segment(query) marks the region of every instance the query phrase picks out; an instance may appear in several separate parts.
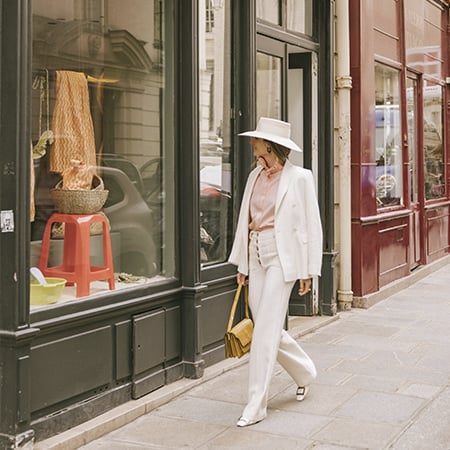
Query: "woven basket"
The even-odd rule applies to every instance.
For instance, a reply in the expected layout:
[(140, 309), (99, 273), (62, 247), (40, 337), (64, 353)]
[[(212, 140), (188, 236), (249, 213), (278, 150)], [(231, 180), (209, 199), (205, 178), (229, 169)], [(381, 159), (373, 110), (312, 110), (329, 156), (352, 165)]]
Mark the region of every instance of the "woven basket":
[(94, 188), (90, 190), (75, 190), (63, 189), (60, 187), (62, 184), (62, 179), (51, 191), (51, 195), (57, 211), (61, 213), (70, 214), (90, 214), (98, 212), (101, 210), (107, 199), (109, 191), (104, 189), (103, 181), (99, 176), (95, 175), (93, 177), (98, 179), (98, 185)]

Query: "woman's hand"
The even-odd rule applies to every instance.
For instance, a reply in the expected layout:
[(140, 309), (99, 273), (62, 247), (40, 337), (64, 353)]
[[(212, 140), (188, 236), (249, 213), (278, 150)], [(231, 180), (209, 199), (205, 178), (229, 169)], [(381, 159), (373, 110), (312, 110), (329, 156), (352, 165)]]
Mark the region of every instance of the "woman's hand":
[(298, 291), (298, 293), (301, 297), (302, 296), (311, 291), (311, 279), (301, 279), (300, 282), (300, 287)]
[(238, 272), (237, 275), (237, 283), (239, 284), (246, 285), (248, 282), (246, 278), (246, 275), (243, 274)]

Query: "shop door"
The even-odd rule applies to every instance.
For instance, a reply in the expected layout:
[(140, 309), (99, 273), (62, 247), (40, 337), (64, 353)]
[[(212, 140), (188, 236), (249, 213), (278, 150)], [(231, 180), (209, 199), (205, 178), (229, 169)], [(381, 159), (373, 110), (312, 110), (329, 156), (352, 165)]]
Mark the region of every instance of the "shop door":
[(418, 98), (417, 79), (413, 76), (407, 77), (406, 84), (407, 122), (407, 135), (409, 162), (409, 177), (410, 199), (411, 214), (410, 219), (410, 241), (409, 245), (410, 255), (410, 271), (420, 265), (422, 259), (421, 230), (421, 218), (424, 213), (423, 208), (424, 199), (419, 194), (419, 166), (418, 161), (420, 161), (419, 155), (418, 132)]
[[(292, 124), (292, 139), (303, 149), (302, 153), (292, 152), (289, 159), (294, 164), (312, 169), (316, 177), (317, 157), (316, 153), (317, 133), (317, 119), (316, 102), (317, 84), (312, 70), (316, 60), (315, 54), (310, 51), (258, 34), (257, 43), (257, 88), (256, 93), (257, 117), (265, 116), (288, 121)], [(301, 297), (296, 294), (298, 290), (298, 281), (292, 293), (289, 309), (289, 315), (314, 315), (317, 311), (317, 282), (313, 283), (312, 293)]]

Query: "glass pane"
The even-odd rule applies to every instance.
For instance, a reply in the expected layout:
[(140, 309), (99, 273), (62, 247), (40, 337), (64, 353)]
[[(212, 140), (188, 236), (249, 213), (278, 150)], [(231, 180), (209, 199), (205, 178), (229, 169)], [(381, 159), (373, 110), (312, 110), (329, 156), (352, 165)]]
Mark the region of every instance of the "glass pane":
[[(166, 29), (164, 1), (135, 0), (132, 8), (120, 0), (32, 0), (33, 21), (32, 100), (32, 141), (34, 148), (34, 213), (32, 219), (31, 266), (37, 265), (44, 231), (49, 219), (56, 210), (67, 210), (67, 193), (63, 192), (62, 205), (56, 206), (51, 191), (61, 179), (64, 190), (83, 189), (85, 194), (102, 180), (108, 193), (102, 212), (108, 219), (116, 280), (115, 289), (131, 287), (174, 275), (174, 197), (172, 107), (172, 93), (171, 68), (166, 66), (166, 61), (171, 61), (171, 42), (166, 39)], [(79, 241), (73, 228), (52, 225), (48, 265), (53, 268), (63, 263), (65, 270), (73, 270), (75, 255), (63, 251), (65, 241)], [(102, 267), (105, 263), (101, 228), (91, 227), (90, 249), (92, 266)], [(110, 290), (107, 282), (95, 281), (90, 284), (90, 295)], [(75, 287), (66, 287), (61, 301), (71, 300), (77, 295)], [(46, 130), (53, 132), (53, 141), (46, 139)]]
[(281, 58), (258, 52), (257, 55), (257, 87), (256, 91), (257, 95), (257, 118), (264, 116), (282, 120), (282, 79)]
[(401, 128), (399, 102), (399, 72), (395, 70), (380, 64), (375, 64), (376, 106), (376, 182), (377, 204), (379, 208), (402, 204), (402, 165)]
[(281, 25), (281, 4), (280, 0), (256, 0), (256, 14), (257, 18), (277, 25)]
[(207, 9), (200, 8), (200, 33), (199, 46), (200, 68), (199, 72), (200, 86), (199, 108), (200, 112), (200, 215), (201, 262), (203, 266), (226, 261), (231, 242), (232, 231), (231, 210), (231, 163), (230, 158), (231, 136), (230, 128), (231, 94), (231, 57), (230, 0), (217, 1), (207, 0), (199, 4)]
[(424, 140), (425, 166), (425, 196), (427, 200), (437, 198), (443, 197), (445, 193), (444, 161), (442, 131), (442, 120), (443, 94), (441, 86), (424, 80), (423, 96)]
[(418, 203), (418, 185), (417, 162), (417, 136), (416, 132), (417, 128), (417, 84), (415, 80), (407, 78), (406, 86), (407, 108), (408, 143), (409, 163), (410, 185), (410, 199), (411, 203)]
[(443, 30), (442, 7), (437, 3), (420, 0), (409, 0), (407, 9), (405, 7), (405, 40), (406, 60), (408, 67), (436, 78), (441, 78), (443, 72), (444, 60), (441, 49), (445, 47), (443, 43), (443, 36), (445, 36), (445, 31)]
[(307, 35), (312, 35), (313, 12), (312, 9), (313, 9), (312, 0), (287, 0), (287, 28), (290, 30), (301, 33)]

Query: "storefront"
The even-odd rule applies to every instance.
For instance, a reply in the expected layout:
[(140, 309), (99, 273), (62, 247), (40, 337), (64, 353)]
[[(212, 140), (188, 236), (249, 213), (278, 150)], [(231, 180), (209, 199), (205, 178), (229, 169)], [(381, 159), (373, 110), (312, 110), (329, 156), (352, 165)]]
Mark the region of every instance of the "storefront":
[(357, 303), (364, 302), (364, 297), (397, 280), (410, 274), (416, 267), (430, 263), (448, 254), (449, 244), (449, 190), (448, 167), (449, 162), (448, 129), (448, 2), (428, 0), (394, 1), (387, 0), (379, 2), (350, 1), (351, 73), (353, 81), (352, 98), (352, 228), (353, 254), (353, 289)]
[[(224, 359), (223, 336), (235, 286), (235, 268), (227, 263), (243, 186), (252, 162), (250, 147), (236, 133), (252, 128), (261, 114), (293, 122), (295, 138), (305, 151), (299, 163), (314, 170), (324, 227), (323, 275), (308, 299), (291, 298), (291, 314), (335, 314), (335, 292), (333, 196), (333, 118), (332, 46), (333, 2), (208, 0), (183, 2), (135, 0), (131, 4), (117, 0), (22, 0), (1, 3), (2, 32), (0, 95), (2, 147), (0, 181), (1, 232), (0, 237), (0, 380), (0, 448), (15, 448), (48, 437), (181, 378), (202, 376), (204, 368)], [(91, 267), (104, 268), (101, 278), (82, 272), (77, 262), (86, 244), (81, 229), (85, 219), (72, 212), (58, 216), (55, 194), (70, 174), (76, 173), (75, 183), (92, 182), (108, 191), (101, 217), (88, 226)], [(34, 266), (84, 277), (66, 285), (57, 303), (36, 304), (30, 288), (30, 270)]]

